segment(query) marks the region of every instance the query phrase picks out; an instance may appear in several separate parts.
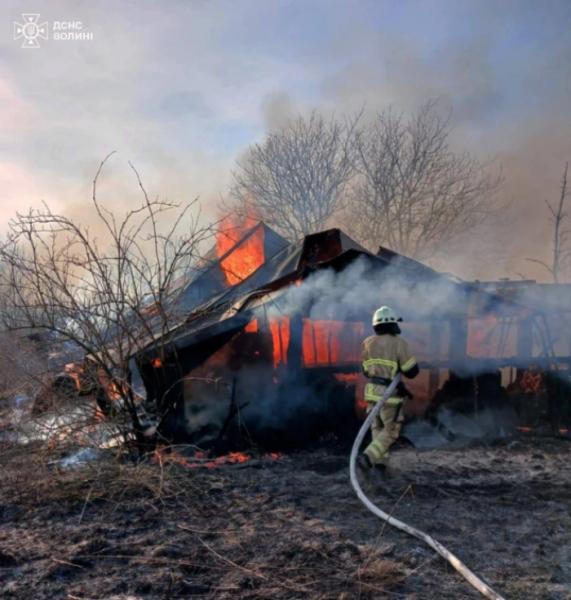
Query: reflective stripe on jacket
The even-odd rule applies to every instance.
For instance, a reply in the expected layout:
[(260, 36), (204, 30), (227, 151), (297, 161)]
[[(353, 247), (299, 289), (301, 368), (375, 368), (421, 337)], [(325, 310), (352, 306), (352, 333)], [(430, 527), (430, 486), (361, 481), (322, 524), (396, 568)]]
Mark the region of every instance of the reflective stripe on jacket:
[[(415, 359), (410, 352), (407, 342), (401, 337), (388, 334), (370, 336), (364, 340), (362, 347), (362, 364), (364, 374), (368, 377), (375, 377), (391, 379), (399, 372), (405, 373), (411, 369), (417, 364)], [(376, 383), (366, 383), (364, 399), (369, 402), (376, 402), (382, 399), (386, 386)], [(400, 404), (404, 399), (404, 395), (397, 389), (395, 395), (387, 400), (387, 404)]]

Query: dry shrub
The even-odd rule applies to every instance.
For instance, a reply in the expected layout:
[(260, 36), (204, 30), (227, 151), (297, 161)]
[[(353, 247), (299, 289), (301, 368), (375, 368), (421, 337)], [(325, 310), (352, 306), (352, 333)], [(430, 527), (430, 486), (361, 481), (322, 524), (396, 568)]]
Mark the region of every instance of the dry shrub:
[(151, 464), (147, 462), (135, 463), (111, 452), (101, 456), (95, 462), (82, 464), (74, 468), (62, 469), (59, 460), (47, 460), (46, 448), (39, 444), (25, 447), (2, 448), (3, 490), (11, 503), (15, 503), (22, 507), (50, 503), (70, 506), (82, 501), (96, 502), (101, 500), (113, 503), (146, 500), (166, 504), (186, 501), (190, 495), (195, 499), (202, 497), (203, 486), (194, 485), (193, 473), (174, 464)]

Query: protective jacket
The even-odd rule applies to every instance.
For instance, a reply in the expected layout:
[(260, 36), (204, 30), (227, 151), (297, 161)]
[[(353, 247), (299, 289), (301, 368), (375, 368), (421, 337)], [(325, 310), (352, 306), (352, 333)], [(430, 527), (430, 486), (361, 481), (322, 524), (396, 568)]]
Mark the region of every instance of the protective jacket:
[[(402, 337), (388, 334), (370, 336), (364, 340), (362, 348), (362, 366), (364, 374), (372, 381), (366, 384), (364, 398), (367, 402), (377, 402), (381, 399), (386, 388), (398, 371), (409, 377), (414, 376), (418, 370), (417, 361), (411, 353), (406, 342)], [(396, 391), (394, 396), (387, 400), (387, 404), (399, 404), (410, 395), (404, 384), (400, 384)]]

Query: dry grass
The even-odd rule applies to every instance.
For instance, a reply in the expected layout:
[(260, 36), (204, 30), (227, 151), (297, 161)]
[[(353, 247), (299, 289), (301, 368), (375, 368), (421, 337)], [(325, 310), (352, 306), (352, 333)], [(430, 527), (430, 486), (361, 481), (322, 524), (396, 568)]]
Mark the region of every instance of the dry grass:
[[(104, 451), (98, 459), (73, 469), (62, 469), (59, 458), (78, 446), (65, 438), (56, 446), (36, 443), (25, 446), (4, 443), (0, 448), (0, 597), (28, 600), (59, 598), (78, 600), (207, 598), (296, 599), (408, 598), (469, 600), (478, 596), (428, 549), (372, 518), (359, 504), (348, 484), (346, 451), (329, 449), (284, 455), (279, 461), (259, 456), (243, 464), (225, 464), (215, 469), (189, 469), (176, 460), (134, 462), (119, 448)], [(418, 456), (412, 451), (398, 451), (401, 475), (387, 484), (396, 493), (386, 496), (372, 482), (370, 492), (381, 506), (436, 536), (509, 597), (532, 599), (567, 597), (557, 595), (568, 584), (568, 547), (569, 467), (567, 442), (541, 440), (511, 447), (476, 448), (454, 453), (440, 451)]]
[[(6, 448), (1, 460), (4, 478), (0, 499), (12, 524), (0, 530), (0, 553), (21, 575), (10, 577), (11, 569), (0, 570), (0, 589), (7, 598), (77, 597), (82, 600), (108, 598), (126, 588), (137, 598), (271, 598), (373, 598), (397, 587), (406, 575), (406, 569), (385, 555), (383, 547), (362, 547), (316, 519), (309, 519), (294, 506), (280, 502), (274, 507), (267, 506), (267, 497), (256, 490), (244, 488), (254, 468), (229, 466), (215, 470), (187, 469), (173, 462), (133, 464), (110, 456), (79, 468), (64, 471), (46, 462), (45, 448)], [(254, 463), (263, 469), (263, 458)]]

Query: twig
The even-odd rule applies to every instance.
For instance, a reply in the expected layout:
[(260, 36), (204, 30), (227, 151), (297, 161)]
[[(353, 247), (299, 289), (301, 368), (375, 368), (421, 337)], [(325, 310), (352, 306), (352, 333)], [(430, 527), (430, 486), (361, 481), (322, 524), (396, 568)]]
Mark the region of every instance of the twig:
[(85, 566), (80, 565), (67, 561), (53, 557), (51, 557), (51, 560), (60, 564), (64, 564), (65, 565), (70, 566), (84, 570), (85, 570)]
[[(261, 573), (243, 566), (222, 555), (203, 540), (200, 536), (196, 536), (197, 538), (203, 546), (221, 561), (241, 571), (260, 579), (264, 581), (271, 581), (268, 577)], [(298, 593), (307, 593), (308, 591), (305, 586), (300, 587), (292, 583), (277, 579), (275, 579), (276, 583), (282, 587)]]
[(90, 487), (87, 495), (83, 505), (78, 524), (81, 524), (87, 507), (87, 505), (91, 497), (92, 492), (101, 472), (101, 468), (99, 468), (98, 471), (96, 478), (95, 478)]
[[(405, 489), (397, 500), (394, 504), (389, 514), (392, 517), (396, 509), (400, 503), (403, 498), (407, 495), (409, 491), (412, 491), (412, 486), (410, 483)], [(385, 521), (382, 526), (381, 531), (379, 535), (379, 539), (382, 536), (387, 525), (387, 521)]]
[(234, 567), (242, 571), (255, 576), (266, 581), (269, 579), (264, 575), (255, 571), (242, 566), (227, 558), (220, 554), (213, 548), (208, 544), (198, 535), (197, 538), (203, 546), (218, 558), (229, 565)]
[(229, 532), (234, 532), (243, 530), (240, 528), (230, 528), (222, 530), (213, 530), (195, 529), (185, 526), (179, 524), (177, 526), (179, 529), (193, 533), (216, 534), (225, 534)]

